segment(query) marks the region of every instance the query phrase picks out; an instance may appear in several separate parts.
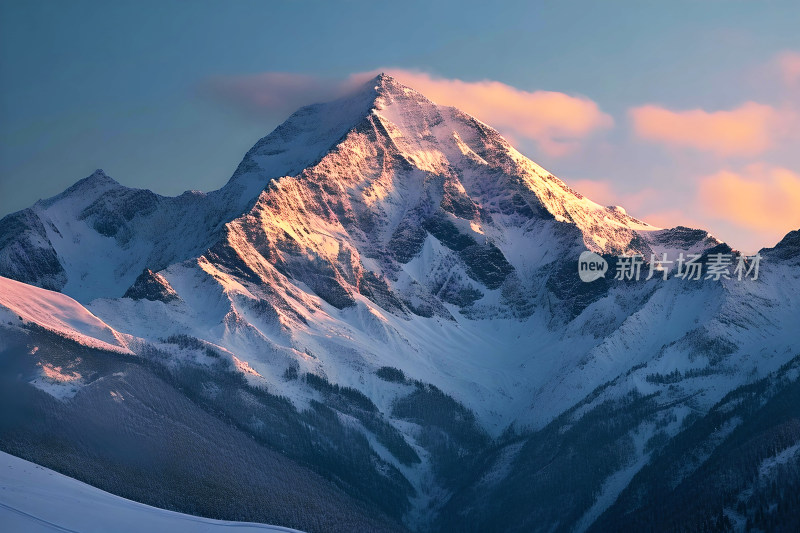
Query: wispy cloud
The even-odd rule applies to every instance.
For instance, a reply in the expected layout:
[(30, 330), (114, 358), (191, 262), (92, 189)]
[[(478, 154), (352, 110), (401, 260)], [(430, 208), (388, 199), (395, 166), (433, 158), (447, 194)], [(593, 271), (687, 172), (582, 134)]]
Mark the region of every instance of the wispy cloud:
[[(588, 137), (613, 125), (613, 119), (589, 98), (552, 91), (525, 91), (500, 82), (491, 80), (471, 81), (444, 78), (417, 71), (391, 68), (383, 70), (437, 103), (457, 107), (494, 127), (513, 141), (532, 140), (548, 155), (558, 156), (568, 153)], [(274, 118), (286, 115), (304, 104), (334, 99), (356, 89), (379, 71), (355, 73), (345, 79), (331, 79), (295, 73), (270, 72), (246, 76), (224, 77), (209, 80), (206, 87), (211, 93), (248, 113)]]
[[(455, 106), (496, 128), (514, 144), (536, 144), (539, 154), (553, 158), (569, 154), (573, 157), (561, 159), (586, 179), (575, 180), (565, 176), (571, 186), (598, 203), (622, 205), (631, 214), (657, 226), (668, 227), (680, 224), (703, 228), (749, 252), (776, 241), (789, 230), (799, 228), (800, 175), (791, 170), (795, 145), (800, 141), (800, 112), (795, 89), (800, 83), (800, 52), (785, 51), (762, 65), (764, 79), (776, 91), (762, 102), (748, 101), (723, 110), (675, 109), (653, 104), (636, 106), (628, 110), (630, 136), (598, 136), (615, 122), (596, 102), (584, 96), (543, 90), (528, 91), (494, 80), (465, 81), (414, 70), (393, 68), (381, 69), (437, 103)], [(252, 116), (280, 121), (302, 105), (335, 99), (358, 89), (380, 70), (355, 73), (340, 79), (295, 73), (267, 72), (253, 75), (216, 78), (207, 82), (206, 89), (219, 99)], [(671, 149), (667, 151), (643, 147), (641, 141)], [(625, 161), (623, 168), (607, 161)], [(642, 154), (649, 154), (647, 164), (642, 163)], [(592, 172), (602, 172), (604, 177), (595, 176)]]
[(300, 73), (278, 72), (266, 72), (251, 75), (229, 76), (219, 76), (206, 81), (201, 89), (246, 114), (276, 120), (285, 118), (292, 112), (305, 105), (332, 100), (345, 95), (367, 82), (375, 73), (359, 73), (351, 75), (344, 79), (328, 78)]

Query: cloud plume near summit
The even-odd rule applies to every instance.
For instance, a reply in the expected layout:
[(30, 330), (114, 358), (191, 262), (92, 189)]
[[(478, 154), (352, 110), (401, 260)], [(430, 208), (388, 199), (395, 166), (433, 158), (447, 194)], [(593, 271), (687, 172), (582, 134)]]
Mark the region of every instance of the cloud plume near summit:
[(301, 105), (331, 100), (353, 91), (381, 71), (394, 77), (404, 84), (417, 90), (438, 104), (457, 107), (497, 129), (513, 143), (526, 140), (535, 142), (541, 151), (550, 156), (557, 157), (568, 154), (593, 135), (613, 126), (614, 122), (611, 116), (601, 110), (598, 104), (587, 97), (543, 90), (528, 91), (494, 80), (465, 81), (440, 77), (420, 71), (389, 68), (353, 74), (344, 79), (334, 79), (297, 73), (271, 72), (240, 76), (215, 78), (209, 81), (207, 87), (213, 95), (245, 112), (276, 120), (281, 119)]
[(357, 90), (382, 71), (439, 104), (457, 107), (498, 130), (510, 143), (537, 161), (560, 170), (568, 183), (602, 205), (622, 205), (634, 216), (665, 228), (680, 224), (708, 228), (738, 248), (753, 251), (766, 244), (772, 244), (797, 225), (793, 207), (770, 208), (767, 198), (780, 207), (795, 200), (796, 144), (800, 136), (800, 108), (796, 89), (800, 80), (800, 52), (787, 49), (764, 62), (749, 77), (771, 89), (716, 106), (689, 104), (682, 107), (666, 101), (634, 102), (612, 111), (590, 97), (539, 88), (528, 90), (490, 79), (468, 81), (405, 68), (387, 68), (358, 72), (342, 77), (276, 71), (216, 77), (205, 82), (203, 89), (221, 104), (250, 118), (277, 124), (303, 105), (334, 100)]

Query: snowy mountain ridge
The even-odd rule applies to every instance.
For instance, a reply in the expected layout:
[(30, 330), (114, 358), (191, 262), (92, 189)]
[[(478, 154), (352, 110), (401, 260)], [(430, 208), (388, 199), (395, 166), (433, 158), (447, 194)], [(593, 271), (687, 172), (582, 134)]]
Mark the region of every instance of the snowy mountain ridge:
[[(3, 219), (0, 273), (51, 289), (62, 290), (86, 302), (98, 297), (120, 297), (143, 268), (163, 269), (168, 265), (197, 255), (214, 243), (222, 226), (248, 210), (272, 179), (293, 176), (300, 178), (314, 168), (324, 172), (329, 164), (349, 166), (369, 163), (365, 153), (358, 152), (376, 135), (381, 136), (382, 156), (415, 170), (417, 178), (402, 174), (411, 195), (423, 175), (447, 176), (444, 186), (453, 209), (475, 210), (461, 195), (476, 195), (479, 204), (506, 210), (506, 219), (516, 208), (536, 210), (559, 221), (574, 222), (584, 233), (584, 241), (589, 248), (606, 251), (626, 248), (634, 229), (655, 230), (615, 209), (603, 208), (587, 200), (514, 150), (496, 131), (457, 110), (438, 107), (411, 89), (405, 88), (388, 76), (380, 76), (358, 93), (332, 103), (304, 107), (250, 150), (225, 188), (207, 194), (190, 191), (172, 199), (148, 191), (125, 188), (99, 170), (59, 195)], [(466, 169), (477, 178), (485, 178), (491, 170), (509, 177), (484, 190), (488, 183), (460, 183), (452, 169)], [(377, 177), (376, 183), (362, 182), (365, 205), (370, 206), (387, 182)], [(386, 199), (397, 207), (397, 196)], [(102, 257), (102, 265), (87, 258)], [(83, 281), (91, 274), (92, 283)]]
[[(440, 106), (383, 74), (343, 100), (301, 108), (250, 150), (223, 189), (169, 198), (119, 185), (100, 170), (54, 198), (0, 220), (0, 300), (7, 353), (34, 353), (40, 364), (20, 373), (27, 382), (69, 406), (102, 393), (104, 409), (117, 409), (115, 382), (144, 372), (157, 391), (165, 379), (198, 405), (225, 418), (260, 443), (340, 481), (345, 492), (413, 528), (434, 527), (440, 508), (510, 483), (538, 443), (566, 438), (610, 407), (624, 421), (614, 426), (619, 460), (603, 466), (586, 490), (604, 497), (574, 503), (574, 524), (590, 528), (654, 454), (651, 442), (670, 442), (700, 413), (708, 413), (734, 390), (776, 376), (799, 352), (793, 329), (800, 311), (797, 231), (764, 254), (759, 280), (661, 280), (580, 282), (577, 258), (586, 249), (612, 259), (619, 254), (732, 252), (702, 229), (660, 229), (628, 216), (623, 209), (595, 204), (516, 151), (495, 130), (456, 109)], [(324, 447), (344, 435), (361, 443), (362, 458)], [(378, 501), (366, 484), (374, 479), (393, 488), (394, 500)], [(50, 333), (74, 342), (56, 359), (39, 346), (59, 345)], [(363, 476), (344, 481), (337, 465), (356, 460)], [(453, 457), (477, 462), (460, 474), (451, 471)], [(145, 370), (105, 370), (99, 361)], [(288, 425), (278, 432), (268, 430), (278, 420)], [(91, 357), (78, 355), (83, 349), (101, 350)], [(463, 508), (475, 512), (482, 507), (473, 501)], [(105, 353), (117, 352), (123, 358), (109, 361)]]

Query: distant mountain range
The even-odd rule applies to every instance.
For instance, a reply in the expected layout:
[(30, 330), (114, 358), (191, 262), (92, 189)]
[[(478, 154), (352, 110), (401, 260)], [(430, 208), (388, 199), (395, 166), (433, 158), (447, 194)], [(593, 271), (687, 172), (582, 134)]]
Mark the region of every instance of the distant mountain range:
[[(628, 215), (622, 207), (597, 205), (518, 152), (492, 128), (455, 108), (440, 106), (383, 74), (343, 100), (303, 107), (251, 149), (222, 190), (169, 197), (122, 186), (100, 170), (55, 197), (0, 219), (0, 449), (138, 502), (212, 518), (263, 522), (310, 531), (673, 531), (762, 529), (796, 531), (800, 522), (800, 295), (800, 231), (790, 232), (776, 247), (761, 249), (757, 279), (680, 279), (676, 257), (694, 255), (704, 267), (723, 256), (751, 267), (755, 263), (699, 228), (657, 228)], [(578, 275), (578, 257), (589, 250), (611, 265), (605, 277), (586, 284)], [(614, 279), (621, 255), (643, 258), (641, 279)], [(645, 279), (656, 257), (665, 269)]]

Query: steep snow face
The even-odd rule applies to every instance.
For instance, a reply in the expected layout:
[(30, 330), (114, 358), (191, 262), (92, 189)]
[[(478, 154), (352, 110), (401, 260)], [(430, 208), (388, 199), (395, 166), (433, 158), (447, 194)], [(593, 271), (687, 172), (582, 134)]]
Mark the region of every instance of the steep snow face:
[[(86, 308), (66, 296), (3, 280), (3, 328), (15, 328), (19, 317), (82, 343), (157, 356), (171, 370), (228, 362), (244, 381), (290, 399), (300, 411), (327, 398), (301, 376), (309, 372), (364, 394), (422, 457), (420, 465), (409, 466), (375, 445), (420, 493), (419, 511), (432, 499), (433, 465), (414, 421), (395, 415), (394, 406), (418, 383), (431, 383), (472, 410), (482, 428), (497, 437), (509, 426), (541, 428), (585, 399), (575, 418), (606, 401), (624, 400), (631, 392), (656, 396), (675, 416), (673, 435), (689, 412), (705, 410), (731, 390), (780, 366), (798, 352), (793, 330), (799, 312), (798, 231), (763, 253), (765, 262), (759, 281), (616, 281), (609, 278), (582, 284), (577, 273), (577, 258), (584, 249), (606, 254), (702, 254), (730, 249), (704, 231), (687, 228), (658, 229), (628, 216), (622, 209), (596, 205), (514, 150), (495, 130), (453, 108), (442, 106), (382, 75), (355, 94), (333, 103), (304, 107), (249, 151), (228, 184), (218, 191), (167, 198), (121, 186), (99, 171), (58, 196), (0, 221), (0, 274), (61, 291), (85, 303)], [(607, 497), (612, 498), (645, 461), (642, 445), (629, 469), (609, 481)], [(46, 360), (51, 381), (69, 381), (77, 371)], [(388, 384), (376, 374), (382, 366), (402, 370), (409, 382)], [(587, 511), (587, 522), (602, 512), (602, 505)], [(637, 442), (655, 429), (643, 424)], [(363, 431), (373, 444), (378, 437), (364, 426)]]
[(18, 282), (4, 277), (0, 277), (0, 319), (11, 324), (22, 322), (32, 323), (86, 346), (121, 353), (132, 354), (128, 347), (124, 336), (109, 326), (86, 309), (82, 305), (65, 295)]
[[(400, 368), (413, 378), (433, 382), (474, 409), (491, 431), (499, 432), (511, 421), (541, 425), (576, 401), (576, 391), (588, 392), (691, 333), (716, 313), (728, 293), (719, 285), (701, 284), (688, 290), (675, 283), (584, 285), (577, 278), (573, 262), (584, 248), (606, 253), (701, 253), (721, 243), (703, 231), (680, 228), (661, 230), (632, 219), (621, 210), (595, 205), (519, 154), (491, 128), (454, 109), (440, 107), (388, 77), (379, 77), (364, 91), (331, 107), (310, 107), (286, 123), (294, 125), (247, 156), (265, 166), (271, 157), (290, 157), (278, 148), (290, 134), (310, 139), (339, 137), (336, 146), (298, 174), (271, 180), (247, 213), (225, 225), (224, 236), (198, 259), (171, 266), (160, 273), (181, 300), (167, 303), (97, 300), (90, 308), (119, 328), (154, 341), (183, 333), (197, 336), (233, 352), (272, 387), (302, 404), (315, 396), (279, 379), (288, 366), (329, 376), (335, 381), (380, 395), (380, 382), (370, 374), (381, 365)], [(336, 111), (358, 122), (348, 130), (324, 128), (317, 138), (310, 135), (311, 115)], [(381, 400), (389, 408), (392, 397)]]
[[(494, 247), (515, 255), (526, 244), (506, 242), (511, 228), (533, 234), (536, 223), (546, 220), (565, 222), (578, 228), (582, 234), (568, 236), (593, 250), (608, 252), (631, 250), (648, 251), (635, 232), (655, 229), (616, 210), (594, 204), (518, 153), (494, 130), (457, 110), (438, 106), (387, 76), (380, 76), (355, 94), (337, 101), (302, 108), (250, 150), (225, 188), (209, 193), (188, 192), (173, 198), (122, 186), (99, 170), (63, 193), (0, 220), (0, 274), (49, 289), (60, 290), (84, 302), (100, 297), (121, 297), (145, 267), (155, 271), (201, 254), (219, 240), (224, 224), (245, 213), (257, 200), (260, 206), (250, 214), (261, 217), (281, 203), (303, 200), (311, 206), (280, 207), (286, 225), (296, 216), (307, 216), (304, 225), (312, 226), (324, 218), (328, 225), (339, 225), (360, 250), (375, 253), (388, 247), (403, 263), (417, 252), (422, 238), (419, 223), (435, 224), (440, 233), (457, 231), (459, 241), (475, 240), (484, 247), (463, 254), (472, 258), (488, 256), (495, 270), (483, 274), (496, 286), (509, 270)], [(268, 188), (264, 196), (259, 194), (278, 177), (285, 194)], [(467, 264), (467, 273), (481, 275)]]
[[(361, 117), (317, 163), (293, 175), (270, 181), (250, 212), (226, 225), (226, 239), (204, 257), (217, 266), (234, 270), (245, 268), (255, 280), (274, 281), (276, 272), (302, 282), (328, 303), (340, 309), (355, 304), (354, 295), (360, 293), (390, 312), (450, 316), (446, 303), (462, 308), (478, 304), (513, 308), (518, 299), (513, 288), (525, 285), (534, 295), (545, 278), (536, 272), (554, 259), (567, 257), (585, 248), (605, 253), (650, 252), (650, 246), (639, 236), (658, 229), (629, 217), (621, 210), (601, 207), (568, 188), (565, 184), (514, 150), (496, 131), (453, 108), (439, 107), (418, 93), (383, 75), (373, 81), (374, 87), (338, 103), (340, 116), (358, 108)], [(246, 157), (247, 167), (253, 166), (261, 153), (277, 153), (275, 133)], [(302, 140), (306, 132), (293, 124), (301, 119), (294, 117), (286, 128)], [(328, 108), (308, 108), (300, 117), (312, 114), (321, 119)], [(322, 126), (321, 139), (333, 138), (341, 132)], [(424, 253), (431, 263), (419, 265), (415, 259)]]
[(296, 175), (316, 163), (344, 137), (346, 133), (368, 113), (376, 97), (376, 88), (368, 84), (355, 94), (332, 102), (309, 105), (298, 110), (266, 137), (262, 138), (249, 150), (226, 186), (217, 193), (222, 196), (238, 198), (240, 205), (251, 204), (272, 178)]
[[(647, 357), (647, 353), (684, 336), (697, 325), (686, 319), (665, 330), (638, 310), (661, 299), (674, 307), (694, 302), (692, 295), (676, 297), (670, 285), (581, 284), (572, 266), (583, 249), (606, 253), (703, 252), (721, 243), (702, 230), (654, 228), (625, 214), (624, 210), (595, 204), (516, 151), (493, 129), (458, 110), (437, 105), (389, 77), (379, 76), (353, 95), (337, 101), (303, 108), (250, 150), (226, 187), (208, 194), (188, 193), (172, 199), (122, 187), (100, 171), (59, 195), (7, 220), (0, 266), (31, 283), (48, 284), (78, 298), (116, 328), (155, 343), (174, 335), (193, 335), (225, 349), (251, 368), (247, 379), (261, 379), (302, 404), (315, 396), (279, 379), (289, 366), (334, 377), (344, 384), (379, 392), (380, 384), (364, 376), (383, 364), (400, 368), (412, 377), (433, 382), (469, 405), (496, 432), (513, 420), (542, 423), (574, 400), (574, 391), (558, 385), (570, 376), (588, 390)], [(620, 355), (637, 339), (648, 339), (635, 354)], [(58, 258), (54, 263), (15, 260), (29, 256)], [(725, 296), (713, 291), (705, 295), (717, 301)], [(537, 397), (537, 411), (528, 408)]]
[(142, 299), (157, 301), (169, 302), (178, 298), (176, 293), (163, 276), (149, 269), (145, 269), (136, 280), (132, 286), (128, 289), (123, 297), (137, 300)]
[(164, 197), (149, 191), (124, 187), (99, 170), (55, 197), (38, 202), (33, 207), (7, 216), (0, 220), (0, 274), (45, 288), (62, 291), (84, 302), (100, 297), (121, 297), (145, 268), (160, 270), (171, 264), (199, 255), (216, 241), (223, 224), (247, 211), (270, 179), (296, 174), (318, 161), (356, 123), (367, 113), (375, 97), (375, 90), (370, 86), (345, 101), (309, 106), (298, 111), (272, 133), (258, 142), (248, 153), (226, 186), (208, 194), (189, 191), (177, 197)]
[(162, 197), (150, 191), (125, 188), (99, 170), (57, 196), (37, 203), (25, 211), (7, 216), (0, 223), (3, 239), (0, 249), (0, 273), (42, 287), (61, 291), (83, 302), (102, 296), (120, 297), (144, 268), (150, 266), (159, 269), (202, 252), (230, 208), (224, 203), (215, 203), (202, 193), (187, 193), (175, 198)]
[(28, 208), (0, 219), (0, 273), (26, 283), (31, 283), (52, 290), (61, 290), (67, 281), (67, 275), (48, 237), (48, 232), (33, 208)]
[(9, 531), (40, 532), (65, 531), (99, 531), (138, 532), (143, 531), (173, 533), (202, 531), (212, 533), (230, 531), (246, 533), (301, 533), (296, 530), (263, 524), (214, 520), (165, 510), (134, 502), (111, 494), (53, 471), (0, 451), (0, 520)]

